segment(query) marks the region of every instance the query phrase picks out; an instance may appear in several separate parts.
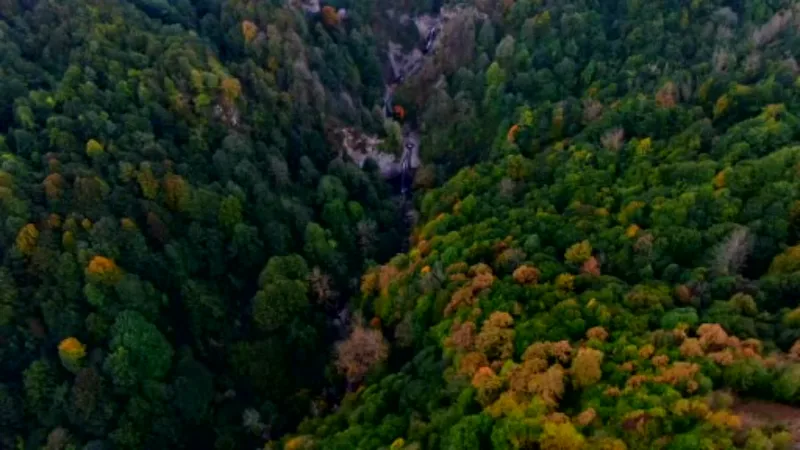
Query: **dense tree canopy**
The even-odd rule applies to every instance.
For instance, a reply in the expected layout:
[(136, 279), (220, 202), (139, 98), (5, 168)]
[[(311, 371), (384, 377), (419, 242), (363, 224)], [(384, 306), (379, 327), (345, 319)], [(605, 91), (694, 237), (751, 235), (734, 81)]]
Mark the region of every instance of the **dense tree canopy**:
[(779, 426), (759, 431), (730, 409), (736, 398), (752, 397), (794, 404), (798, 348), (796, 324), (798, 183), (797, 65), (791, 55), (797, 44), (797, 7), (789, 2), (522, 2), (475, 3), (476, 44), (467, 64), (454, 69), (433, 59), (418, 77), (444, 77), (421, 94), (413, 79), (399, 94), (414, 106), (423, 131), (423, 156), (435, 174), (455, 174), (440, 187), (417, 195), (420, 217), (410, 252), (365, 273), (356, 306), (392, 340), (390, 361), (364, 382), (364, 388), (348, 394), (336, 414), (308, 420), (275, 448), (447, 449), (714, 448), (787, 448), (794, 437)]
[[(791, 0), (614, 0), (410, 1), (80, 0), (0, 0), (0, 448), (95, 449), (255, 448), (274, 449), (603, 449), (788, 448), (796, 437), (784, 425), (745, 420), (736, 407), (745, 397), (797, 406), (800, 401), (800, 67), (800, 8)], [(369, 159), (361, 168), (342, 149), (342, 128), (383, 138), (379, 148), (399, 154), (408, 135), (419, 135), (422, 164), (396, 191)], [(420, 59), (406, 77), (390, 74), (389, 47)], [(395, 94), (384, 114), (384, 92)]]
[[(0, 448), (207, 448), (250, 448), (291, 429), (330, 382), (325, 370), (348, 324), (334, 322), (365, 267), (373, 260), (385, 261), (399, 249), (403, 230), (391, 189), (372, 166), (361, 169), (339, 156), (327, 130), (333, 123), (381, 131), (384, 119), (374, 111), (383, 87), (374, 37), (363, 15), (370, 11), (366, 5), (340, 5), (349, 9), (346, 22), (326, 25), (319, 16), (275, 2), (207, 1), (10, 1), (0, 4), (0, 295)], [(368, 240), (354, 231), (367, 223)], [(245, 412), (258, 420), (244, 427)], [(325, 301), (317, 301), (323, 279)]]

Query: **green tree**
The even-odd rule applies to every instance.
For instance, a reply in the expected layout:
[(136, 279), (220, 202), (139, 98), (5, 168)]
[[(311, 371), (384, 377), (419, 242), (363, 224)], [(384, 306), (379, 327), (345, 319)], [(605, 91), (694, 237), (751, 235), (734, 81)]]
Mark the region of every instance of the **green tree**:
[(111, 339), (109, 343), (110, 353), (106, 361), (106, 367), (111, 373), (115, 383), (121, 386), (129, 385), (132, 377), (134, 381), (157, 380), (163, 379), (172, 365), (173, 350), (170, 344), (157, 328), (136, 311), (125, 310), (118, 315), (111, 329)]

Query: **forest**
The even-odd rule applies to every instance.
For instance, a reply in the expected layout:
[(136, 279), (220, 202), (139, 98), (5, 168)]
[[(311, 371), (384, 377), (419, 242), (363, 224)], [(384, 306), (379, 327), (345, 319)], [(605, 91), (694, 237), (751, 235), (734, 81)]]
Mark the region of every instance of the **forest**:
[[(0, 0), (0, 449), (39, 450), (167, 449), (362, 450), (792, 449), (800, 440), (800, 66), (800, 4), (791, 0), (453, 0), (447, 1), (311, 0)], [(393, 148), (410, 130), (419, 135), (420, 162), (409, 194), (385, 177), (377, 160), (358, 164), (339, 135), (345, 127)], [(402, 51), (424, 53), (417, 70), (403, 77), (391, 76), (386, 49), (397, 42)], [(387, 118), (384, 93), (389, 85), (396, 107)], [(437, 23), (427, 41), (422, 23)], [(755, 409), (779, 412), (768, 420)]]

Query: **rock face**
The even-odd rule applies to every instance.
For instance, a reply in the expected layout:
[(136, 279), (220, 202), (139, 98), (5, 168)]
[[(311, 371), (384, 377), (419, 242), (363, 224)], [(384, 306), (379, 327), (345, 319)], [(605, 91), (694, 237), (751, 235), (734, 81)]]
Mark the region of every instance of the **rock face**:
[[(463, 37), (473, 32), (475, 20), (482, 20), (486, 17), (473, 7), (444, 9), (441, 15), (425, 14), (413, 17), (390, 10), (384, 11), (390, 20), (401, 25), (408, 25), (412, 20), (423, 40), (420, 47), (415, 47), (407, 52), (400, 43), (388, 40), (387, 56), (389, 73), (384, 96), (384, 111), (387, 116), (392, 115), (393, 98), (395, 89), (411, 78), (415, 78), (414, 84), (420, 83), (429, 87), (434, 85), (440, 73), (444, 72), (437, 63), (438, 59), (448, 60), (447, 55), (436, 55), (441, 44), (441, 36), (445, 37), (450, 47), (458, 47), (462, 41), (471, 42)], [(372, 159), (378, 165), (383, 176), (390, 178), (407, 174), (421, 165), (419, 154), (419, 134), (407, 125), (403, 131), (402, 154), (399, 156), (382, 150), (383, 140), (373, 135), (369, 135), (353, 127), (343, 127), (335, 130), (336, 138), (342, 149), (355, 163), (362, 167), (367, 159)], [(309, 4), (313, 0), (292, 0)], [(445, 48), (445, 54), (456, 49)], [(473, 53), (468, 49), (467, 54)], [(437, 76), (430, 76), (432, 72)]]
[(419, 151), (419, 138), (415, 132), (405, 131), (403, 138), (403, 154), (399, 156), (381, 151), (383, 140), (375, 136), (366, 134), (353, 127), (345, 127), (337, 130), (337, 134), (342, 146), (343, 151), (361, 168), (368, 159), (372, 159), (378, 166), (384, 177), (391, 178), (401, 174), (406, 160), (408, 165), (407, 169), (415, 169), (420, 166)]

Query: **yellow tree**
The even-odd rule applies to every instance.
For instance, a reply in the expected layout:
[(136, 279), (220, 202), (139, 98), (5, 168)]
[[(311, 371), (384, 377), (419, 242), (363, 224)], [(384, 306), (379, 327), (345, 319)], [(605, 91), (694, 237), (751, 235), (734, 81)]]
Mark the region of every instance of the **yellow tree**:
[(599, 381), (602, 376), (601, 364), (603, 359), (603, 354), (601, 351), (589, 348), (581, 348), (573, 360), (571, 368), (573, 383), (580, 388), (584, 388), (592, 385)]
[(39, 237), (39, 232), (35, 225), (29, 223), (22, 228), (19, 232), (16, 239), (16, 246), (23, 254), (28, 256), (31, 255), (35, 248)]
[(568, 422), (564, 423), (556, 423), (548, 421), (544, 425), (542, 434), (540, 438), (540, 446), (542, 450), (577, 450), (583, 448), (585, 443), (585, 438), (576, 430), (572, 424)]
[(104, 147), (101, 143), (94, 139), (90, 139), (86, 144), (86, 153), (90, 158), (94, 158), (103, 154), (104, 152)]

